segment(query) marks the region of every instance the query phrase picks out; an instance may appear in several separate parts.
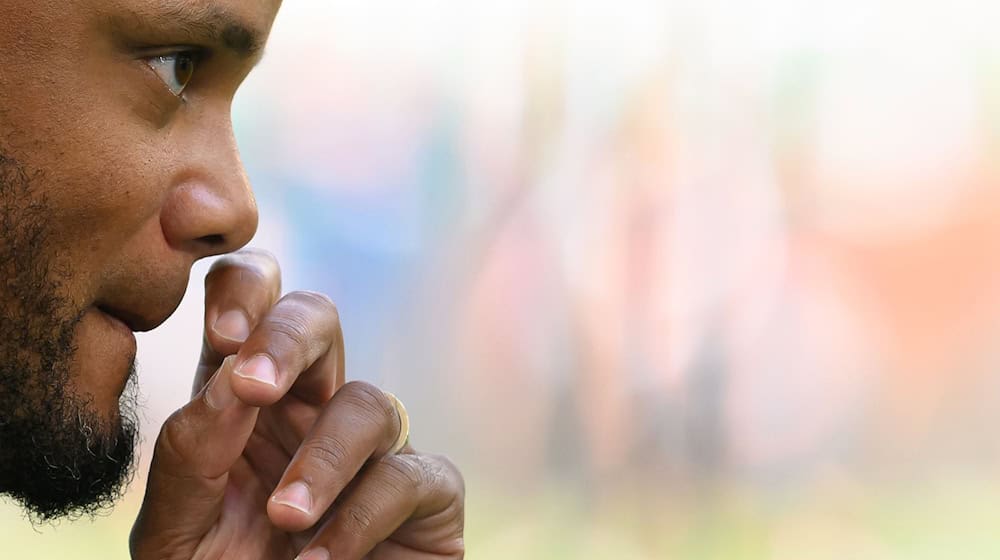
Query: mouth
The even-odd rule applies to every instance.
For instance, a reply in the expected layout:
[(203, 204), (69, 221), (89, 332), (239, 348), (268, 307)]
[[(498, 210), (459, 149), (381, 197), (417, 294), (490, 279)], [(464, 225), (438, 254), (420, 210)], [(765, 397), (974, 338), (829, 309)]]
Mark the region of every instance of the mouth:
[(91, 307), (102, 315), (128, 328), (130, 332), (145, 332), (155, 329), (165, 322), (176, 310), (183, 298), (188, 282), (189, 267), (178, 266), (142, 276), (117, 276), (105, 281), (91, 301)]

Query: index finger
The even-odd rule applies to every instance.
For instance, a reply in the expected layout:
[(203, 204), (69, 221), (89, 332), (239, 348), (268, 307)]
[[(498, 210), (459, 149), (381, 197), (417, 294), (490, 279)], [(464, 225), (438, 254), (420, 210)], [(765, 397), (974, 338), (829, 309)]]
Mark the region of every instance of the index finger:
[(193, 386), (192, 395), (198, 393), (226, 356), (235, 354), (253, 329), (281, 296), (281, 274), (279, 265), (273, 255), (260, 249), (245, 248), (239, 251), (225, 255), (215, 261), (205, 278), (205, 302), (203, 346)]

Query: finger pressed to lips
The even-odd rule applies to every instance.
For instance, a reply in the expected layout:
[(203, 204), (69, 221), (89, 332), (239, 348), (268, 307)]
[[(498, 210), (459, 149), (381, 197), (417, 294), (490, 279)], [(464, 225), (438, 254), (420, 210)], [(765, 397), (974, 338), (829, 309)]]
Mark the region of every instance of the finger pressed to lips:
[(342, 387), (329, 402), (301, 444), (268, 503), (268, 514), (276, 525), (291, 531), (303, 530), (313, 526), (368, 461), (382, 457), (388, 451), (399, 435), (400, 423), (396, 410), (389, 398), (378, 388), (364, 382), (352, 382)]
[(239, 252), (224, 256), (215, 261), (205, 279), (205, 295), (206, 301), (205, 314), (206, 334), (214, 347), (228, 355), (234, 352), (249, 334), (252, 327), (277, 300), (281, 291), (281, 275), (279, 266), (273, 255), (264, 251), (245, 249)]
[(292, 292), (281, 298), (258, 323), (239, 349), (234, 370), (233, 389), (245, 403), (257, 406), (268, 406), (276, 402), (289, 392), (307, 402), (321, 404), (330, 399), (343, 377), (343, 337), (337, 308), (327, 296), (313, 292)]
[(204, 338), (201, 358), (194, 382), (192, 394), (197, 393), (226, 356), (236, 353), (253, 328), (281, 296), (281, 275), (278, 263), (270, 253), (254, 249), (244, 249), (238, 252), (223, 256), (214, 262), (205, 279), (205, 317)]
[[(462, 542), (464, 490), (461, 474), (443, 457), (415, 455), (408, 446), (399, 454), (387, 454), (400, 436), (402, 422), (393, 401), (377, 387), (359, 382), (344, 385), (343, 337), (337, 308), (327, 296), (311, 292), (293, 292), (279, 299), (281, 288), (280, 270), (272, 255), (258, 251), (242, 251), (218, 260), (206, 278), (205, 340), (194, 391), (198, 391), (215, 374), (204, 392), (164, 426), (148, 487), (165, 494), (162, 508), (145, 508), (132, 541), (141, 542), (176, 514), (171, 502), (178, 497), (176, 479), (191, 482), (179, 495), (205, 503), (200, 515), (186, 515), (199, 533), (216, 522), (226, 480), (218, 476), (244, 451), (257, 421), (258, 408), (277, 404), (281, 411), (292, 405), (309, 409), (308, 422), (295, 431), (295, 441), (284, 444), (287, 453), (296, 450), (267, 504), (267, 514), (276, 527), (295, 532), (316, 527), (312, 540), (303, 552), (306, 558), (361, 558), (374, 549), (381, 558), (461, 558), (465, 552)], [(434, 551), (427, 550), (428, 537), (438, 544)], [(194, 459), (208, 452), (212, 460)], [(272, 475), (281, 472), (282, 460)], [(297, 397), (280, 402), (287, 395)]]

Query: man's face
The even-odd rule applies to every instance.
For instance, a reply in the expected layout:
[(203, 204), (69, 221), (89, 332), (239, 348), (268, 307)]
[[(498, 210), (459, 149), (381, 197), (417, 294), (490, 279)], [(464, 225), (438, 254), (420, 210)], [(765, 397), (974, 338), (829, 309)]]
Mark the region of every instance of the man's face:
[(118, 405), (130, 378), (135, 354), (134, 331), (150, 330), (164, 321), (179, 305), (193, 261), (244, 246), (256, 230), (257, 212), (234, 142), (229, 108), (236, 89), (258, 59), (281, 0), (7, 0), (0, 3), (0, 490), (20, 500), (42, 518), (90, 511), (114, 498), (129, 470), (135, 429), (127, 402)]

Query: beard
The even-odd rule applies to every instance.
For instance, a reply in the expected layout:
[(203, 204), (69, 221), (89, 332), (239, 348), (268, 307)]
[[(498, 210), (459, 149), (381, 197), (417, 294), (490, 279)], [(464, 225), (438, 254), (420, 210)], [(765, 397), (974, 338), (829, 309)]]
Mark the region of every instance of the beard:
[(76, 352), (73, 335), (84, 313), (61, 294), (62, 282), (73, 272), (57, 263), (57, 247), (49, 246), (49, 212), (44, 197), (36, 196), (33, 188), (42, 174), (29, 174), (24, 166), (0, 152), (0, 491), (22, 505), (34, 523), (96, 514), (113, 506), (132, 477), (137, 433), (134, 355), (128, 382), (112, 418), (97, 411), (92, 398), (74, 391), (71, 366)]

